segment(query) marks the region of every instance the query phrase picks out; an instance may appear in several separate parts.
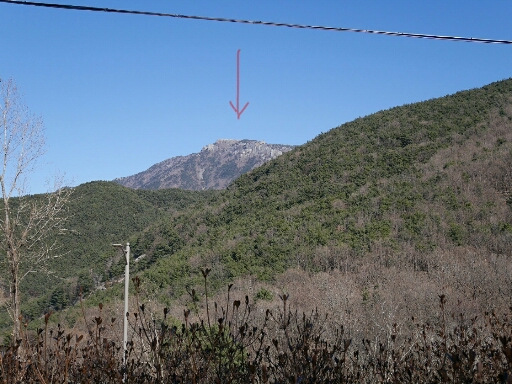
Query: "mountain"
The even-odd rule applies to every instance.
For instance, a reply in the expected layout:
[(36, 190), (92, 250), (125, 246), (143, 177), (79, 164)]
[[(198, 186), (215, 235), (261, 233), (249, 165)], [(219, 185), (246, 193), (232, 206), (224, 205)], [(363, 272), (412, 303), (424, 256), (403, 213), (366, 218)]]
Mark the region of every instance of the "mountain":
[[(79, 237), (64, 239), (63, 253), (70, 252), (61, 262), (55, 261), (56, 277), (48, 288), (39, 281), (27, 281), (35, 296), (45, 290), (36, 303), (26, 306), (24, 312), (30, 318), (38, 317), (43, 310), (71, 305), (76, 298), (76, 286), (88, 286), (91, 302), (104, 302), (121, 297), (121, 289), (93, 290), (119, 280), (123, 272), (123, 260), (109, 244), (130, 241), (134, 258), (144, 257), (132, 263), (132, 272), (142, 278), (144, 293), (161, 302), (181, 304), (197, 308), (204, 285), (201, 268), (211, 268), (208, 280), (214, 291), (236, 280), (254, 298), (262, 285), (275, 293), (290, 293), (294, 306), (309, 303), (346, 312), (335, 315), (363, 321), (380, 321), (385, 310), (389, 319), (436, 315), (432, 303), (441, 293), (469, 301), (468, 308), (490, 309), (510, 300), (512, 289), (510, 282), (510, 260), (512, 253), (512, 78), (452, 95), (382, 111), (341, 125), (244, 174), (222, 191), (133, 190), (114, 183), (90, 183), (76, 188), (77, 199), (69, 206), (70, 226)], [(230, 144), (218, 141), (215, 147)]]
[(200, 152), (185, 156), (174, 157), (154, 165), (147, 170), (131, 176), (115, 179), (114, 182), (135, 189), (147, 189), (151, 190), (167, 188), (178, 188), (188, 190), (195, 190), (224, 189), (235, 179), (247, 172), (291, 150), (294, 146), (275, 144), (268, 144), (263, 141), (247, 140), (239, 140), (219, 139), (215, 143), (204, 146)]
[[(426, 292), (432, 294), (449, 290), (454, 294), (477, 295), (495, 294), (496, 299), (505, 297), (501, 287), (509, 286), (505, 263), (512, 255), (512, 83), (511, 79), (452, 95), (378, 112), (342, 125), (241, 176), (208, 207), (189, 209), (149, 228), (133, 242), (135, 252), (147, 254), (148, 268), (141, 277), (155, 292), (160, 289), (178, 298), (203, 280), (199, 268), (211, 268), (210, 280), (216, 287), (243, 276), (271, 283), (291, 268), (314, 272), (345, 271), (346, 279), (353, 274), (353, 298), (370, 291), (381, 297), (400, 289), (397, 284), (411, 281), (410, 292), (415, 292), (415, 283), (422, 281)], [(410, 296), (408, 303), (421, 301)], [(318, 288), (309, 286), (302, 294)], [(399, 278), (388, 277), (398, 273), (404, 274)]]

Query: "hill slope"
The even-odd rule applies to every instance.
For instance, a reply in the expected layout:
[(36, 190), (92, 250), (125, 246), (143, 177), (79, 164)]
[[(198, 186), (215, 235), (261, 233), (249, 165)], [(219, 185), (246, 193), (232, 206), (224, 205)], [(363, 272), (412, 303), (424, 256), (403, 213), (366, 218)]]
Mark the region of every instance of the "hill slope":
[[(63, 256), (52, 260), (48, 268), (53, 274), (28, 274), (22, 285), (24, 297), (23, 314), (29, 318), (36, 318), (49, 309), (61, 309), (76, 301), (80, 286), (85, 294), (101, 286), (124, 271), (124, 261), (119, 252), (110, 244), (129, 241), (131, 237), (152, 224), (185, 208), (198, 203), (205, 203), (212, 197), (216, 195), (215, 191), (196, 192), (172, 189), (156, 191), (133, 190), (111, 182), (91, 182), (75, 187), (68, 207), (69, 217), (66, 227), (70, 228), (69, 235), (58, 237), (59, 253)], [(0, 311), (0, 328), (9, 322), (5, 311)], [(41, 197), (37, 195), (31, 198)]]
[(198, 266), (213, 267), (214, 280), (223, 281), (250, 274), (263, 279), (271, 279), (293, 265), (314, 271), (349, 268), (349, 260), (357, 260), (366, 255), (380, 255), (382, 263), (389, 266), (410, 264), (417, 271), (433, 271), (440, 266), (433, 256), (465, 246), (473, 247), (480, 254), (512, 255), (511, 171), (512, 155), (512, 80), (505, 80), (485, 87), (415, 104), (395, 108), (355, 120), (330, 131), (237, 179), (222, 196), (217, 205), (179, 215), (139, 237), (134, 244), (137, 250), (162, 248), (166, 236), (153, 236), (165, 226), (167, 233), (185, 244), (179, 251), (160, 256), (157, 263), (145, 272), (146, 279), (178, 296), (197, 278)]
[(219, 140), (214, 143), (205, 146), (199, 153), (171, 158), (154, 165), (147, 170), (132, 176), (119, 178), (113, 181), (128, 187), (139, 189), (148, 189), (177, 188), (191, 190), (223, 189), (237, 177), (292, 149), (294, 146), (275, 144), (268, 144), (262, 141), (248, 140)]

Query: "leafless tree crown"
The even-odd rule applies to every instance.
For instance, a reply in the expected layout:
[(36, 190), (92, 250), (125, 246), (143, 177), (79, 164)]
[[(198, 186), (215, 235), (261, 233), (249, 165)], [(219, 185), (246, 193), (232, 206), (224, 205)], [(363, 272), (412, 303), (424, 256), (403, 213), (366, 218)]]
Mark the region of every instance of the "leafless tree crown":
[(68, 188), (62, 188), (57, 182), (52, 192), (46, 194), (32, 196), (27, 193), (27, 181), (33, 171), (37, 161), (44, 153), (45, 142), (42, 118), (30, 114), (21, 97), (13, 80), (0, 81), (0, 129), (2, 136), (0, 182), (1, 195), (0, 208), (0, 261), (7, 272), (3, 277), (7, 280), (3, 285), (9, 288), (8, 309), (14, 324), (13, 335), (15, 341), (19, 335), (21, 319), (20, 300), (20, 283), (29, 273), (42, 272), (49, 273), (47, 262), (55, 253), (55, 234), (62, 230), (66, 218), (65, 205), (72, 191)]

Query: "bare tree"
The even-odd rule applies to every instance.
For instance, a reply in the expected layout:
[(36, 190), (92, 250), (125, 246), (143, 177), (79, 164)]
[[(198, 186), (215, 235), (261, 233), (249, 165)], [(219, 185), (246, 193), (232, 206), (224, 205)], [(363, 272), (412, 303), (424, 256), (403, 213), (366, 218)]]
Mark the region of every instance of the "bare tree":
[(20, 307), (21, 301), (20, 284), (27, 275), (31, 273), (47, 271), (47, 263), (54, 253), (56, 234), (61, 230), (66, 219), (65, 205), (69, 198), (72, 189), (54, 187), (53, 192), (41, 195), (30, 196), (26, 189), (28, 178), (33, 171), (37, 160), (43, 155), (45, 142), (42, 119), (30, 114), (21, 97), (13, 80), (4, 81), (0, 80), (0, 107), (1, 159), (0, 182), (1, 193), (0, 210), (0, 257), (7, 270), (5, 276), (8, 280), (5, 285), (10, 287), (7, 309), (13, 321), (13, 342), (20, 338), (21, 324), (22, 320)]

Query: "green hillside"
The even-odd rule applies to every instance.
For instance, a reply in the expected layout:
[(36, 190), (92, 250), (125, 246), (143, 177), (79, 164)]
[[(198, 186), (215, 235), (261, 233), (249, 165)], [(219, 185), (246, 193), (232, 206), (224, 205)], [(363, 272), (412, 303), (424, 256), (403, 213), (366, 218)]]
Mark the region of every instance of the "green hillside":
[(379, 112), (343, 125), (328, 132), (236, 180), (213, 205), (206, 209), (189, 210), (153, 227), (133, 241), (138, 252), (159, 252), (158, 261), (143, 275), (146, 280), (178, 297), (197, 280), (199, 267), (213, 268), (213, 283), (222, 285), (238, 276), (251, 275), (269, 281), (292, 266), (316, 272), (347, 268), (347, 261), (378, 253), (387, 267), (408, 262), (416, 271), (428, 271), (439, 266), (429, 255), (467, 245), (486, 253), (512, 255), (512, 205), (511, 188), (512, 140), (512, 80), (506, 80), (478, 89), (462, 92), (449, 96)]
[[(23, 283), (24, 303), (23, 312), (29, 319), (38, 317), (46, 311), (62, 309), (77, 301), (80, 286), (86, 294), (116, 277), (124, 271), (124, 259), (118, 250), (110, 244), (130, 241), (131, 237), (152, 224), (162, 219), (195, 204), (205, 202), (216, 194), (215, 192), (196, 192), (173, 189), (154, 191), (133, 190), (112, 182), (91, 182), (79, 186), (74, 189), (68, 208), (67, 235), (58, 237), (58, 253), (62, 256), (52, 260), (49, 265), (50, 275), (36, 273), (27, 275)], [(0, 327), (9, 322), (6, 314), (3, 310), (0, 316)]]

